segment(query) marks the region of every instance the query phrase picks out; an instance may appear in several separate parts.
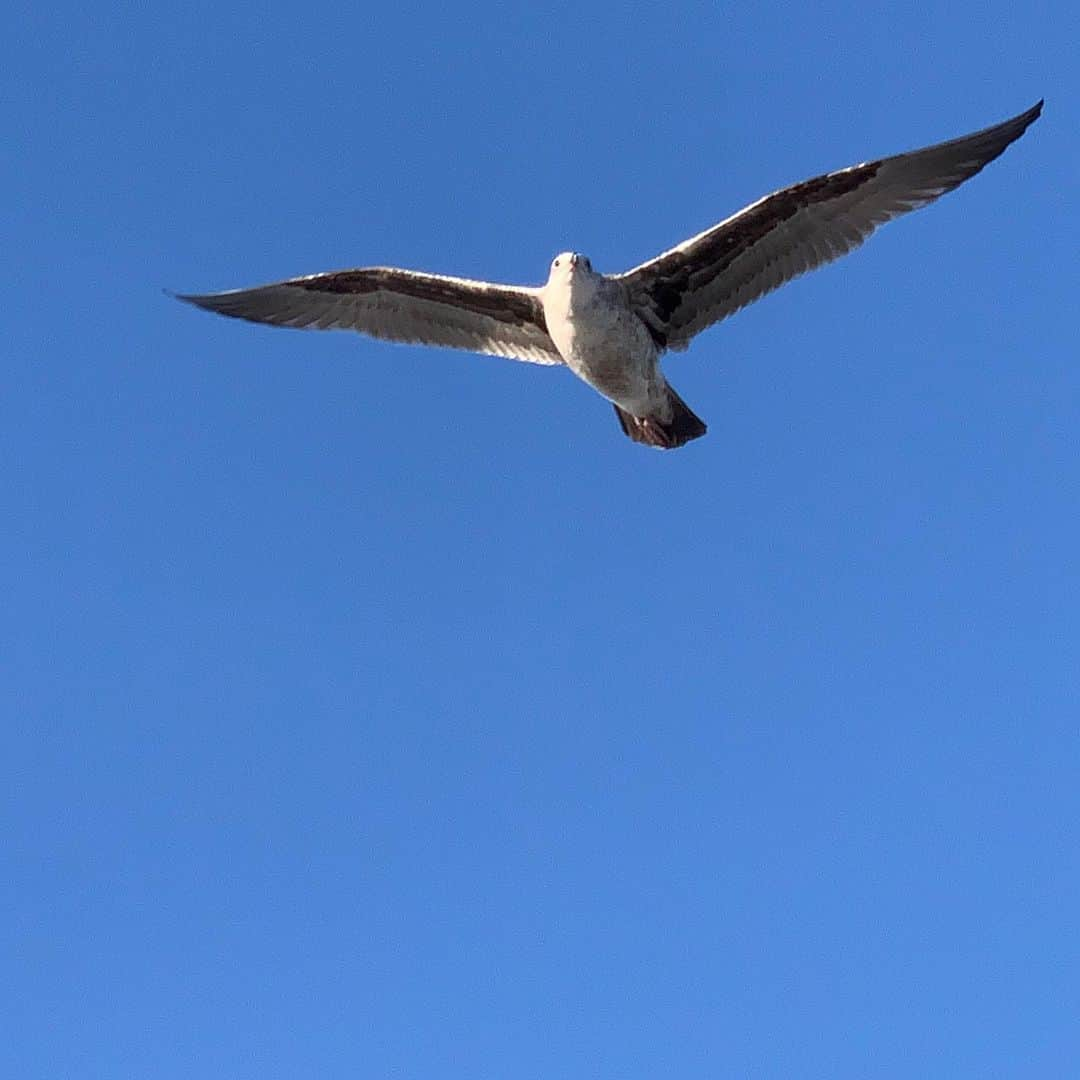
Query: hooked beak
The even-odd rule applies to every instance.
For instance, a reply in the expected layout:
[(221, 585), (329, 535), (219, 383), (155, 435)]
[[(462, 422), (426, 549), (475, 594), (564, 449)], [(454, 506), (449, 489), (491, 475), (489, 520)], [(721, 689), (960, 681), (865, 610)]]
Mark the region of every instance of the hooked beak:
[(569, 264), (572, 270), (574, 268), (578, 265), (579, 259), (579, 255), (575, 253), (570, 256), (569, 260)]

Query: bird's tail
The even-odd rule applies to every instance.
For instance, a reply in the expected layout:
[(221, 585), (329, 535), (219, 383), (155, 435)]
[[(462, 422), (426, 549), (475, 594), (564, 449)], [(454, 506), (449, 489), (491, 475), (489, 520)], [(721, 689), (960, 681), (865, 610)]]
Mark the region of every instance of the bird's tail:
[(672, 388), (668, 385), (666, 392), (671, 411), (671, 418), (665, 422), (657, 414), (638, 418), (616, 405), (614, 407), (622, 429), (627, 436), (636, 442), (662, 449), (673, 449), (705, 434), (707, 429), (705, 423), (695, 415)]

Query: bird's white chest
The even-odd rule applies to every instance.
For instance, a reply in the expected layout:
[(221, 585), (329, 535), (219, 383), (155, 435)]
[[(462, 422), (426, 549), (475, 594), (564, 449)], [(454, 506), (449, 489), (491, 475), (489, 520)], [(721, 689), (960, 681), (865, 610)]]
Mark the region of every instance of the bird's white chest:
[(655, 366), (656, 348), (646, 329), (630, 308), (617, 285), (598, 277), (546, 289), (544, 299), (545, 317), (549, 334), (570, 369), (613, 400), (636, 399), (645, 391)]

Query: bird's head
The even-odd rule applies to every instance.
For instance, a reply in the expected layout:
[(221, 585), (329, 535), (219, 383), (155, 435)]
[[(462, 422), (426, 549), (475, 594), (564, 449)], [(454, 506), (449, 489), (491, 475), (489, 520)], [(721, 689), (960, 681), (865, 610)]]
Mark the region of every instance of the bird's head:
[(563, 252), (556, 256), (552, 262), (549, 273), (549, 281), (562, 280), (570, 280), (592, 273), (591, 261), (585, 256), (576, 252)]

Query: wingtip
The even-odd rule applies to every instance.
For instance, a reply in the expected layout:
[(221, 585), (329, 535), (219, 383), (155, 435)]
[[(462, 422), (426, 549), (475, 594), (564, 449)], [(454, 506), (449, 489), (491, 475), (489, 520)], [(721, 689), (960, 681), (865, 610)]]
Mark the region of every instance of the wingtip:
[(1043, 110), (1044, 102), (1045, 98), (1040, 98), (1034, 105), (1014, 118), (1011, 122), (1021, 125), (1024, 130), (1032, 124), (1035, 120), (1039, 118)]
[(1045, 100), (1041, 97), (1035, 104), (1028, 109), (992, 127), (985, 130), (985, 134), (995, 134), (1000, 133), (1007, 141), (1006, 145), (1013, 142), (1025, 133), (1030, 126), (1041, 116)]
[(197, 294), (185, 294), (162, 288), (162, 291), (165, 295), (173, 299), (189, 305), (205, 309), (207, 306), (205, 302), (208, 297)]
[(1025, 132), (1042, 114), (1044, 103), (1044, 99), (1040, 98), (1031, 108), (1018, 116), (1014, 122), (1017, 127), (1017, 138)]

